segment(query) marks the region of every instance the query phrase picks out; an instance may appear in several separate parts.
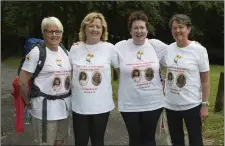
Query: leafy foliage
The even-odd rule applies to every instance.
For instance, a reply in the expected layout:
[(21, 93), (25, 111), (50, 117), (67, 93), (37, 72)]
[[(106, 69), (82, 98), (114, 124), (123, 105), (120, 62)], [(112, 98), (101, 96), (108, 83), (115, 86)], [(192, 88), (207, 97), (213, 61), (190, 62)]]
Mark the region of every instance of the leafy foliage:
[(15, 30), (19, 27), (28, 27), (32, 36), (41, 36), (40, 29), (40, 25), (43, 17), (50, 16), (56, 16), (61, 20), (64, 26), (64, 39), (67, 40), (71, 36), (76, 39), (79, 31), (81, 21), (85, 17), (87, 13), (95, 11), (100, 12), (104, 15), (107, 21), (108, 25), (109, 34), (119, 36), (124, 36), (121, 38), (129, 38), (129, 33), (127, 27), (127, 19), (131, 12), (141, 10), (147, 14), (149, 18), (149, 24), (148, 29), (150, 37), (156, 37), (166, 43), (170, 43), (174, 41), (171, 34), (168, 24), (169, 20), (174, 13), (182, 13), (191, 17), (193, 24), (190, 38), (194, 40), (198, 41), (202, 44), (209, 50), (216, 48), (221, 51), (218, 53), (222, 55), (224, 43), (223, 37), (224, 33), (224, 1), (131, 1), (70, 1), (23, 1), (19, 2), (13, 1), (2, 1), (2, 31), (6, 31)]

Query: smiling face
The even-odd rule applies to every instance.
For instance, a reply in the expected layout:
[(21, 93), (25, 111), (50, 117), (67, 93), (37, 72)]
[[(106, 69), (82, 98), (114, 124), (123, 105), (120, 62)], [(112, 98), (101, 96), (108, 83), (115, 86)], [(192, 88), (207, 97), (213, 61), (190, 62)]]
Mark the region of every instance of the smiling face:
[(85, 26), (85, 30), (83, 31), (85, 31), (86, 39), (86, 43), (98, 43), (100, 40), (102, 35), (103, 29), (101, 20), (99, 18), (95, 18), (92, 23), (88, 24)]
[(171, 30), (173, 38), (174, 38), (176, 42), (183, 42), (188, 40), (188, 37), (191, 30), (191, 27), (187, 27), (187, 25), (180, 23), (176, 22), (178, 21), (173, 21), (172, 24)]
[(144, 42), (147, 36), (148, 31), (147, 30), (146, 26), (146, 22), (142, 20), (136, 20), (132, 22), (131, 31), (130, 33), (133, 39), (135, 44), (139, 45), (144, 44)]
[(55, 25), (49, 25), (51, 26), (47, 26), (45, 29), (43, 33), (43, 37), (45, 41), (47, 47), (48, 46), (54, 46), (52, 47), (58, 46), (62, 39), (62, 31)]

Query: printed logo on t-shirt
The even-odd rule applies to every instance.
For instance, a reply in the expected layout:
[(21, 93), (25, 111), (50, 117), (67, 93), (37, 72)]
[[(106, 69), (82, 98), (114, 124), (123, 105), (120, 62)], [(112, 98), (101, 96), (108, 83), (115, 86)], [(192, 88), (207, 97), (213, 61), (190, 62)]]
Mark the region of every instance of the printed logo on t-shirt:
[(92, 64), (91, 61), (92, 58), (94, 58), (94, 55), (90, 53), (88, 53), (86, 58), (86, 62), (89, 64)]
[(55, 92), (58, 92), (61, 88), (61, 81), (60, 77), (56, 77), (53, 79), (52, 88)]
[(99, 86), (100, 82), (101, 84), (101, 77), (102, 79), (101, 74), (101, 73), (97, 71), (95, 71), (92, 76), (92, 84), (95, 86)]
[(176, 82), (176, 84), (179, 88), (183, 88), (185, 86), (186, 82), (186, 76), (183, 74), (178, 74)]
[(151, 81), (154, 77), (154, 70), (151, 68), (146, 68), (145, 71), (145, 78), (147, 81)]
[(65, 82), (64, 86), (66, 90), (69, 90), (70, 88), (71, 80), (70, 76), (68, 76), (65, 78)]
[(88, 74), (86, 72), (82, 71), (79, 73), (79, 82), (81, 86), (85, 86), (88, 82)]
[(136, 82), (139, 82), (141, 78), (141, 71), (137, 69), (133, 69), (132, 73), (131, 71), (131, 75), (132, 79)]
[(28, 64), (30, 63), (30, 55), (27, 55), (26, 58), (25, 62)]
[(138, 51), (137, 54), (137, 59), (142, 60), (142, 58), (141, 58), (144, 53), (142, 52), (144, 51)]
[(183, 56), (177, 55), (176, 56), (174, 59), (174, 63), (176, 63), (177, 64), (179, 59), (183, 58), (181, 57)]
[(57, 57), (56, 62), (56, 64), (61, 67), (62, 67), (61, 62), (62, 62), (60, 58), (59, 60)]

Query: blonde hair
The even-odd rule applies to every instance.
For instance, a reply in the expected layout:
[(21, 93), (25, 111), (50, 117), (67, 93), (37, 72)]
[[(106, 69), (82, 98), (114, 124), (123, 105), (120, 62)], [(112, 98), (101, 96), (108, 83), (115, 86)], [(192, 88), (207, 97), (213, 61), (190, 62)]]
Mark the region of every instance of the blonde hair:
[(86, 39), (85, 30), (86, 25), (91, 24), (89, 23), (93, 23), (94, 19), (96, 19), (96, 18), (101, 20), (101, 23), (103, 28), (102, 35), (100, 39), (101, 41), (105, 41), (108, 40), (108, 31), (107, 24), (104, 17), (101, 13), (93, 12), (91, 13), (90, 13), (87, 15), (86, 16), (83, 20), (81, 24), (79, 35), (79, 40), (85, 42), (87, 38)]
[(41, 25), (42, 35), (44, 33), (45, 29), (49, 26), (55, 25), (56, 26), (63, 32), (63, 26), (59, 19), (55, 17), (45, 17), (42, 21)]

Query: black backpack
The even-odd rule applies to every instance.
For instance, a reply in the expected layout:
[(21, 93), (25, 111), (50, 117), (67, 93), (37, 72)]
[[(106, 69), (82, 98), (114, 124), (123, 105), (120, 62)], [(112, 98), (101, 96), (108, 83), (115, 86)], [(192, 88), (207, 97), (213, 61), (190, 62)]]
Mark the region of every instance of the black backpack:
[[(46, 58), (46, 51), (45, 46), (46, 48), (44, 41), (39, 39), (33, 38), (29, 38), (26, 42), (24, 46), (24, 53), (23, 57), (20, 62), (18, 69), (18, 76), (20, 72), (24, 62), (26, 60), (26, 56), (33, 48), (37, 46), (39, 49), (39, 59), (38, 64), (34, 73), (33, 72), (32, 80), (34, 80), (38, 75), (42, 69), (44, 65)], [(59, 43), (61, 44), (59, 45), (64, 51), (68, 56), (68, 53), (66, 49), (63, 45), (63, 44)]]
[[(67, 97), (71, 95), (71, 89), (68, 93), (61, 95), (55, 96), (46, 94), (40, 91), (39, 86), (38, 88), (35, 84), (34, 86), (34, 79), (38, 76), (44, 65), (46, 58), (46, 47), (45, 43), (41, 40), (40, 39), (30, 38), (32, 39), (28, 39), (27, 42), (24, 47), (24, 55), (20, 63), (18, 70), (18, 76), (20, 72), (24, 62), (26, 60), (26, 56), (33, 48), (37, 46), (39, 49), (39, 58), (36, 69), (31, 78), (30, 82), (29, 97), (32, 98), (38, 97), (41, 96), (45, 97), (43, 101), (42, 121), (42, 130), (43, 128), (42, 137), (42, 141), (45, 142), (46, 142), (46, 138), (47, 132), (46, 134), (47, 124), (47, 99), (52, 100), (58, 99), (62, 99)], [(68, 53), (65, 47), (60, 43), (59, 45), (64, 51), (68, 56)]]

